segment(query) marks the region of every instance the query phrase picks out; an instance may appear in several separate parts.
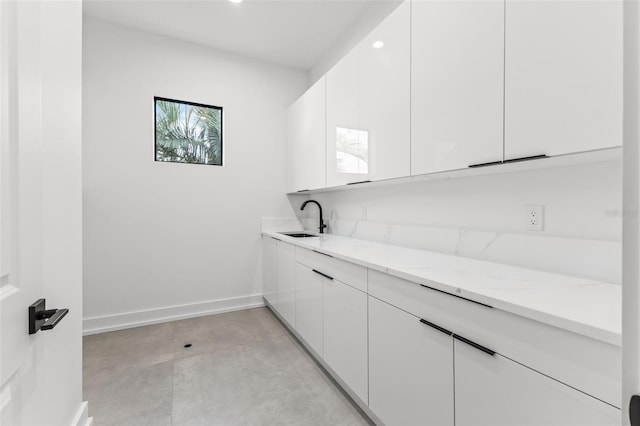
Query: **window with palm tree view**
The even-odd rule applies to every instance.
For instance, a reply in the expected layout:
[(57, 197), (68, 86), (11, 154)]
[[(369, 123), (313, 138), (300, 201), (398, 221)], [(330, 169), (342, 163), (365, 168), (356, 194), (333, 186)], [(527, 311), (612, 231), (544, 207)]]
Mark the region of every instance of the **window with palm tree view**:
[(155, 161), (216, 165), (222, 165), (222, 107), (212, 106), (157, 97), (154, 97), (155, 107)]

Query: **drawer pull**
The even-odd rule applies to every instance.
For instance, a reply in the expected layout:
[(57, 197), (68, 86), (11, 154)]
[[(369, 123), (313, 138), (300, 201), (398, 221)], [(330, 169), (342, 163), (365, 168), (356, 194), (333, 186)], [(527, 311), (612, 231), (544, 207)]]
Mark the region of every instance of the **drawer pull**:
[(345, 184), (348, 185), (354, 185), (366, 183), (370, 183), (372, 181), (370, 180), (365, 180), (363, 181), (352, 182)]
[(489, 166), (495, 165), (502, 164), (502, 160), (497, 160), (499, 161), (486, 162), (482, 163), (472, 164), (467, 167), (471, 168), (475, 168)]
[(545, 154), (539, 154), (541, 155), (537, 155), (524, 157), (509, 159), (504, 160), (504, 163), (509, 163), (526, 161), (540, 159), (549, 157)]
[(452, 336), (453, 334), (452, 332), (444, 328), (430, 322), (426, 320), (421, 318), (420, 321), (422, 323), (439, 331), (447, 335)]
[(314, 269), (312, 269), (312, 271), (330, 280), (334, 280), (334, 278), (328, 275), (318, 271)]
[(454, 338), (475, 348), (491, 356), (495, 356), (496, 352), (481, 345), (456, 334), (452, 334)]
[(315, 250), (311, 250), (315, 253), (316, 253), (329, 257), (333, 258), (333, 256), (322, 252)]

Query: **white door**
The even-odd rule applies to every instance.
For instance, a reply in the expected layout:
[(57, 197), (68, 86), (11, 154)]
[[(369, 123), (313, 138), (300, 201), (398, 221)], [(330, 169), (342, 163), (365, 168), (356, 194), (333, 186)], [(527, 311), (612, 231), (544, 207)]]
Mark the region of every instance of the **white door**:
[[(75, 425), (87, 423), (86, 404), (82, 404), (82, 234), (81, 165), (81, 62), (82, 6), (81, 1), (1, 1), (0, 6), (0, 118), (0, 240), (0, 424), (8, 426), (33, 425)], [(47, 308), (69, 308), (69, 314), (53, 329), (28, 335), (28, 306), (40, 298), (46, 298)]]
[[(622, 351), (623, 376), (622, 393), (623, 398), (622, 413), (622, 425), (640, 426), (640, 418), (630, 423), (629, 405), (632, 395), (640, 395), (640, 225), (640, 70), (640, 1), (624, 2), (624, 115), (623, 148), (624, 152), (623, 231), (623, 304)], [(640, 417), (640, 407), (635, 406), (638, 417)]]

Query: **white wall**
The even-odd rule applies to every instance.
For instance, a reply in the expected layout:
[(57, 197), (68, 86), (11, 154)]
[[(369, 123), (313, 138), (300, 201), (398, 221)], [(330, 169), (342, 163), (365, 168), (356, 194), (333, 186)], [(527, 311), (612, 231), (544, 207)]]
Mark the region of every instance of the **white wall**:
[[(170, 317), (249, 305), (261, 301), (260, 220), (261, 216), (292, 216), (291, 207), (285, 195), (285, 165), (284, 160), (285, 110), (305, 89), (308, 80), (305, 73), (126, 28), (89, 18), (84, 21), (83, 69), (84, 73), (84, 289), (85, 333)], [(153, 95), (220, 106), (224, 107), (224, 167), (153, 162)]]

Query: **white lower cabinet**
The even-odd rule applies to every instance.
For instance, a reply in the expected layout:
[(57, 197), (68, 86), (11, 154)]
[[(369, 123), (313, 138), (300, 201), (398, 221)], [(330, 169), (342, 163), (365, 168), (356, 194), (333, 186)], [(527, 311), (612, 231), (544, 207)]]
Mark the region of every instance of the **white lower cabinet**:
[(295, 307), (296, 329), (298, 333), (313, 349), (318, 355), (323, 356), (323, 282), (325, 278), (308, 267), (297, 262), (295, 276)]
[[(286, 322), (315, 352), (334, 373), (339, 382), (345, 385), (386, 426), (432, 425), (437, 426), (616, 426), (620, 424), (621, 411), (609, 403), (592, 396), (612, 379), (592, 371), (608, 371), (599, 364), (612, 361), (603, 347), (592, 344), (575, 356), (554, 337), (552, 329), (535, 325), (535, 321), (511, 316), (507, 322), (504, 312), (479, 305), (397, 278), (359, 266), (263, 236), (264, 280), (265, 298)], [(581, 368), (585, 352), (594, 360), (609, 360), (585, 365), (582, 376), (588, 376), (586, 382), (574, 374), (563, 375), (559, 366)], [(544, 352), (533, 357), (528, 354), (539, 350)], [(571, 333), (565, 333), (564, 340), (572, 339)]]
[(514, 426), (615, 426), (620, 424), (620, 410), (498, 354), (492, 356), (455, 339), (455, 426)]
[(291, 244), (285, 243), (281, 241), (277, 241), (277, 303), (276, 308), (280, 315), (295, 329), (295, 247)]
[(325, 279), (323, 289), (324, 359), (340, 378), (364, 403), (368, 403), (368, 368), (367, 345), (367, 294), (341, 282), (333, 279)]
[(373, 297), (369, 297), (369, 407), (387, 426), (400, 425), (408, 426), (417, 425), (430, 425), (437, 426), (454, 424), (454, 404), (453, 337), (420, 322), (420, 319)]
[(262, 239), (263, 267), (263, 295), (269, 304), (275, 308), (277, 307), (277, 278), (276, 271), (277, 265), (277, 240), (267, 236), (263, 236)]

